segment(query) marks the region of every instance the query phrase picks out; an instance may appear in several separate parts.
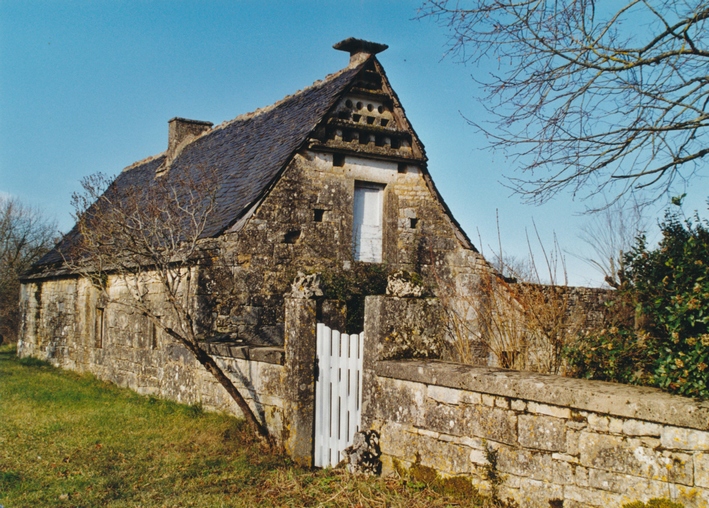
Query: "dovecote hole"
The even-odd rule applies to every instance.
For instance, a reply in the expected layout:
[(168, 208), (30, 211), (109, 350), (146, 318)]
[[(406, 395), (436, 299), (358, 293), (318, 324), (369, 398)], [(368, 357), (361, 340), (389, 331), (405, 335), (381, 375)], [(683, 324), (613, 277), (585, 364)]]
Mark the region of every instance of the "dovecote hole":
[(345, 162), (345, 155), (336, 153), (334, 154), (333, 155), (333, 166), (337, 167), (341, 167), (344, 166)]
[(292, 230), (288, 232), (287, 232), (284, 237), (284, 243), (289, 244), (294, 244), (300, 238), (301, 232), (300, 230)]

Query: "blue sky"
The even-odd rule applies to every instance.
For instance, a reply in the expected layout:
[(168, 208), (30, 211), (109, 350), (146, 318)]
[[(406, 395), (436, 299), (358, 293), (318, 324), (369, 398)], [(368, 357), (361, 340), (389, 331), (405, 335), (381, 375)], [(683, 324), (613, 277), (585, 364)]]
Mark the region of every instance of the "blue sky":
[[(504, 250), (520, 258), (528, 253), (525, 231), (531, 231), (533, 218), (546, 244), (556, 235), (566, 254), (570, 284), (600, 284), (600, 275), (573, 256), (589, 249), (578, 239), (579, 229), (589, 218), (580, 214), (586, 206), (565, 194), (542, 206), (525, 205), (502, 184), (509, 168), (503, 156), (484, 151), (485, 141), (462, 117), (482, 118), (484, 111), (475, 100), (477, 92), (471, 77), (489, 72), (484, 67), (464, 66), (445, 56), (447, 37), (445, 30), (431, 20), (415, 20), (420, 2), (378, 0), (269, 2), (263, 1), (67, 1), (0, 0), (0, 194), (15, 196), (55, 217), (64, 232), (72, 226), (70, 199), (82, 177), (99, 171), (113, 175), (133, 162), (166, 150), (168, 119), (177, 116), (218, 123), (272, 103), (347, 65), (348, 55), (330, 47), (350, 35), (390, 45), (379, 57), (428, 153), (430, 171), (447, 204), (475, 244), (488, 255), (497, 243), (496, 209), (499, 219)], [(688, 193), (687, 208), (706, 211), (707, 183), (698, 179)], [(662, 203), (654, 211), (661, 215)]]

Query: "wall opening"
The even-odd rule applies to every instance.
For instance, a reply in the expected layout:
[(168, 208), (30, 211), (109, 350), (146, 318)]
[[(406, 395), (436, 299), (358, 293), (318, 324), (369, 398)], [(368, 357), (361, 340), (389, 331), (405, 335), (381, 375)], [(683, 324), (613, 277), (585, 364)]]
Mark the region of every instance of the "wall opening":
[(345, 155), (336, 153), (334, 154), (333, 155), (333, 166), (337, 167), (341, 167), (344, 166), (345, 162)]
[(299, 239), (301, 235), (301, 231), (299, 230), (294, 230), (287, 232), (284, 236), (284, 243), (289, 244), (294, 244)]
[(355, 182), (353, 221), (353, 250), (354, 260), (358, 261), (378, 263), (382, 262), (382, 252), (383, 230), (382, 222), (383, 214), (383, 203), (384, 185), (365, 182)]
[(96, 348), (102, 348), (104, 339), (105, 323), (104, 308), (96, 308), (95, 322), (94, 331), (94, 344)]

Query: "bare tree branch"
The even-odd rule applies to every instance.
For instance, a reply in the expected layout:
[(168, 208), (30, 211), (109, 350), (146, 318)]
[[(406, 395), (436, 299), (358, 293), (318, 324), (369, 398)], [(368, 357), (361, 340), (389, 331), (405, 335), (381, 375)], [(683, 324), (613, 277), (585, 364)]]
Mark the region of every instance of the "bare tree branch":
[[(267, 429), (256, 417), (239, 391), (213, 358), (200, 345), (200, 331), (196, 281), (201, 266), (211, 263), (211, 254), (208, 248), (209, 240), (202, 238), (208, 218), (213, 213), (218, 186), (215, 171), (196, 168), (189, 174), (168, 174), (156, 176), (147, 186), (119, 186), (103, 174), (93, 175), (82, 180), (83, 192), (73, 195), (77, 224), (74, 236), (60, 249), (67, 265), (90, 281), (107, 302), (130, 307), (145, 315), (154, 325), (186, 348), (225, 389), (240, 408), (248, 424), (262, 436), (268, 437)], [(109, 291), (109, 279), (125, 287), (128, 297)]]
[(53, 246), (58, 233), (56, 223), (46, 218), (36, 209), (23, 204), (18, 199), (0, 197), (0, 344), (3, 340), (15, 341), (20, 321), (19, 307), (20, 285), (19, 277), (24, 272)]
[(709, 32), (706, 25), (709, 14), (709, 3), (705, 0), (629, 0), (611, 8), (591, 0), (426, 0), (420, 11), (420, 17), (433, 17), (450, 32), (449, 54), (464, 62), (497, 62), (498, 72), (478, 81), (485, 93), (481, 101), (494, 120), (484, 124), (472, 118), (467, 121), (489, 137), (491, 147), (505, 152), (517, 165), (523, 176), (509, 178), (510, 186), (531, 202), (544, 202), (563, 190), (570, 190), (574, 196), (587, 197), (611, 190), (617, 195), (646, 187), (653, 199), (671, 192), (676, 181), (686, 181), (703, 169), (709, 150), (709, 110)]

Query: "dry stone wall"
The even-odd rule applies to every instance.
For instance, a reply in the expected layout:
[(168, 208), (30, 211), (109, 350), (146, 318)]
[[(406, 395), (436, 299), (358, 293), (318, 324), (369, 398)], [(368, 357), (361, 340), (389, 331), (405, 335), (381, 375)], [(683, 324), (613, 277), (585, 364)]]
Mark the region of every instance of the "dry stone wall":
[(667, 394), (658, 390), (499, 369), (461, 365), (435, 360), (389, 360), (368, 363), (364, 378), (369, 380), (364, 408), (366, 427), (379, 432), (384, 473), (429, 468), (443, 476), (465, 476), (480, 490), (515, 501), (520, 507), (615, 507), (631, 501), (665, 497), (681, 502), (688, 507), (709, 507), (709, 404)]
[[(564, 501), (559, 506), (582, 507), (619, 506), (628, 501), (658, 497), (672, 498), (692, 507), (709, 506), (709, 428), (707, 421), (709, 406), (682, 400), (669, 404), (677, 418), (662, 418), (663, 403), (657, 404), (655, 414), (631, 409), (635, 405), (653, 406), (649, 399), (661, 394), (639, 394), (631, 387), (601, 386), (579, 380), (575, 388), (566, 383), (561, 389), (575, 391), (581, 400), (598, 389), (607, 403), (603, 409), (579, 409), (587, 404), (557, 405), (538, 401), (559, 388), (554, 377), (536, 380), (534, 393), (521, 388), (525, 380), (501, 372), (507, 380), (502, 390), (454, 387), (468, 377), (485, 385), (484, 378), (499, 374), (489, 369), (439, 363), (433, 370), (428, 362), (383, 362), (377, 369), (378, 386), (372, 409), (372, 427), (379, 431), (385, 472), (420, 464), (449, 476), (468, 475), (475, 485), (488, 493), (495, 489), (501, 498), (514, 500), (523, 507), (548, 507), (550, 501)], [(490, 474), (493, 464), (500, 483), (496, 486)], [(648, 420), (625, 415), (641, 413)], [(697, 418), (682, 418), (689, 415), (705, 418), (702, 423)], [(430, 377), (431, 370), (442, 377)], [(615, 412), (614, 407), (630, 409)]]

